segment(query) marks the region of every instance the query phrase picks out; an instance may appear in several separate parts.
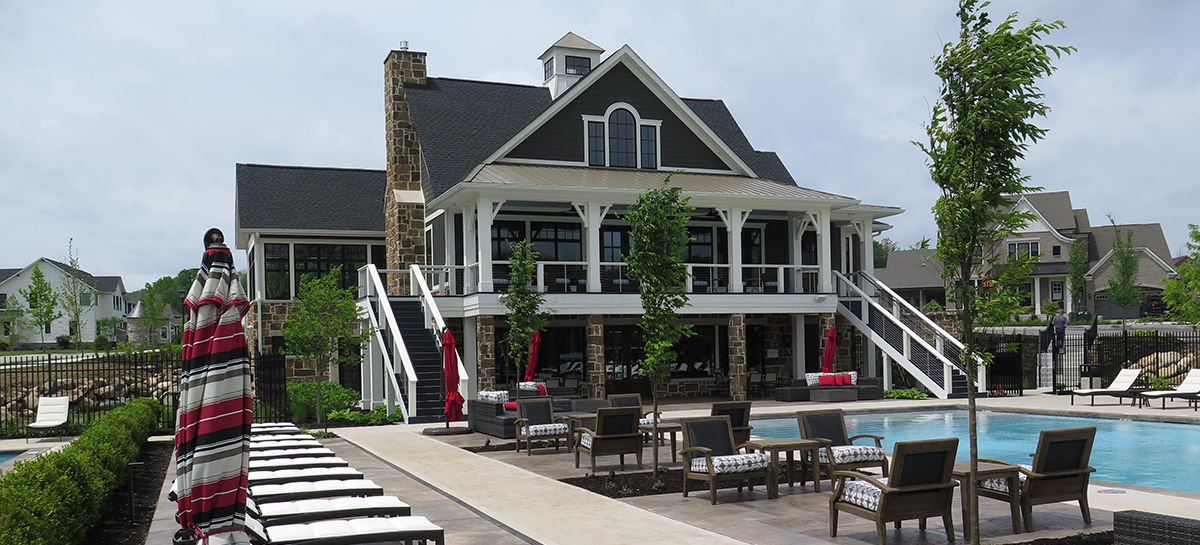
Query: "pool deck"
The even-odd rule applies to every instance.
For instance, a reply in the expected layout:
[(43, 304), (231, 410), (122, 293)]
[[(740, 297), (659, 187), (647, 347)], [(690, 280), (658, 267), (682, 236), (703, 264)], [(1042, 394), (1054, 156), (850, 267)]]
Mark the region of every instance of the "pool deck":
[[(829, 482), (824, 480), (821, 493), (814, 493), (811, 486), (781, 487), (780, 498), (768, 500), (763, 486), (742, 494), (731, 488), (719, 491), (717, 506), (709, 505), (707, 490), (684, 498), (674, 493), (613, 501), (556, 480), (589, 473), (586, 459), (576, 470), (573, 453), (536, 448), (532, 456), (511, 451), (473, 454), (458, 447), (503, 441), (478, 434), (432, 437), (420, 434), (429, 424), (335, 429), (339, 438), (322, 441), (381, 486), (413, 506), (413, 510), (446, 529), (447, 543), (489, 545), (594, 543), (598, 544), (657, 543), (755, 544), (800, 543), (876, 544), (874, 524), (855, 516), (840, 516), (839, 538), (828, 537)], [(1200, 512), (1200, 495), (1093, 482), (1089, 495), (1094, 523), (1085, 527), (1076, 502), (1034, 506), (1034, 532), (1012, 534), (1007, 504), (985, 499), (980, 502), (982, 543), (1014, 543), (1111, 529), (1113, 511), (1132, 509), (1191, 517)], [(1099, 397), (1094, 407), (1084, 398), (1071, 407), (1070, 397), (1031, 393), (1022, 397), (978, 399), (980, 409), (1200, 423), (1200, 414), (1178, 402), (1168, 402), (1168, 410), (1117, 405), (1115, 398)], [(965, 407), (966, 400), (884, 400), (834, 404), (848, 412)], [(900, 531), (889, 526), (888, 543), (923, 544), (948, 543), (940, 520), (930, 520), (927, 532), (919, 531), (915, 522), (906, 522)], [(168, 543), (177, 527), (173, 519), (175, 505), (165, 499), (165, 486), (147, 543)], [(786, 416), (800, 410), (830, 407), (819, 403), (783, 403), (755, 399), (753, 416)], [(664, 404), (664, 419), (707, 415), (709, 401)], [(619, 471), (615, 456), (597, 460), (598, 472)], [(953, 521), (958, 544), (963, 542), (957, 491)], [(678, 468), (680, 463), (670, 463), (669, 448), (660, 448), (665, 467)], [(637, 470), (631, 456), (625, 471)], [(1031, 451), (1036, 445), (1036, 434), (1031, 432)]]

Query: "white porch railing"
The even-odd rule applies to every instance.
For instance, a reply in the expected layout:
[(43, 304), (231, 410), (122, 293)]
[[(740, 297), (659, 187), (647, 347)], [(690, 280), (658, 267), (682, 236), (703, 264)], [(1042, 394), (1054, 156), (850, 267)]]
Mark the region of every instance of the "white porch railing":
[[(417, 264), (410, 265), (411, 275), (410, 293), (419, 294), (421, 299), (426, 318), (425, 323), (428, 327), (431, 323), (435, 331), (440, 334), (435, 335), (436, 342), (444, 357), (444, 347), (441, 333), (448, 329), (434, 298), (434, 294), (426, 283), (426, 274), (422, 267)], [(455, 354), (458, 369), (459, 383), (454, 386), (465, 400), (469, 389), (469, 382), (470, 378), (465, 367), (461, 354), (456, 347)], [(464, 405), (463, 410), (465, 415), (466, 406)], [(447, 389), (451, 387), (448, 383)]]
[[(398, 404), (405, 420), (416, 413), (416, 395), (418, 378), (399, 330), (387, 294), (387, 290), (375, 266), (368, 264), (359, 269), (359, 307), (366, 311), (366, 324), (375, 328), (367, 347), (368, 352), (362, 373), (363, 409), (369, 409), (386, 404), (388, 416), (393, 414)], [(384, 270), (385, 273), (407, 273), (408, 271)], [(399, 374), (394, 364), (397, 360), (400, 364)]]

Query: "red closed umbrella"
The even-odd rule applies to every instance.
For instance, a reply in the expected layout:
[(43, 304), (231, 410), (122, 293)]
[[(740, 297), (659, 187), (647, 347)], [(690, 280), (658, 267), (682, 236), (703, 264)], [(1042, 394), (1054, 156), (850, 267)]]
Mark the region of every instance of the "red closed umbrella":
[(458, 391), (459, 384), (458, 365), (456, 353), (456, 341), (448, 328), (444, 333), (442, 346), (443, 350), (445, 386), (446, 390), (446, 398), (444, 412), (448, 423), (462, 418), (462, 407), (464, 403), (464, 399)]
[(540, 332), (534, 332), (531, 343), (529, 357), (526, 368), (525, 378), (525, 382), (530, 382), (534, 381), (534, 373), (536, 369), (538, 360), (538, 354), (540, 346)]
[(831, 327), (827, 333), (827, 340), (825, 350), (823, 357), (823, 363), (822, 372), (827, 373), (832, 373), (833, 371), (832, 365), (836, 349), (836, 343), (837, 333), (835, 328)]

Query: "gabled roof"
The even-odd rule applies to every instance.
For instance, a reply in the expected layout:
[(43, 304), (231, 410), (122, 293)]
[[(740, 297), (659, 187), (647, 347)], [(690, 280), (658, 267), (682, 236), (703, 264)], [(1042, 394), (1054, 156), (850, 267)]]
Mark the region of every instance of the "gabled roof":
[(98, 281), (96, 277), (84, 271), (74, 268), (67, 264), (54, 260), (46, 258), (41, 258), (57, 267), (67, 274), (74, 276), (94, 289), (98, 289)]
[(1076, 227), (1075, 218), (1071, 204), (1069, 191), (1031, 193), (1022, 196), (1042, 215), (1053, 228), (1061, 232), (1074, 230)]
[(23, 269), (0, 269), (0, 282), (4, 281), (20, 272)]
[(572, 32), (568, 32), (543, 53), (539, 58), (545, 56), (547, 52), (556, 47), (570, 48), (574, 49), (596, 51), (605, 51), (601, 47), (583, 38)]
[(236, 164), (236, 223), (238, 246), (242, 247), (249, 232), (281, 230), (355, 231), (377, 233), (384, 231), (384, 195), (386, 184), (386, 172), (379, 170), (301, 167), (249, 164)]
[(94, 278), (97, 280), (95, 285), (97, 290), (103, 293), (111, 293), (118, 292), (118, 290), (122, 285), (122, 278), (119, 276), (99, 276)]
[(1089, 244), (1092, 258), (1102, 258), (1111, 250), (1115, 232), (1118, 228), (1123, 233), (1131, 233), (1133, 247), (1144, 247), (1155, 254), (1162, 261), (1168, 263), (1174, 261), (1160, 224), (1156, 223), (1148, 224), (1106, 225), (1092, 228), (1092, 233)]
[(935, 250), (931, 249), (919, 250), (895, 250), (888, 254), (887, 267), (875, 269), (875, 276), (885, 284), (894, 289), (929, 288), (944, 288), (945, 282), (941, 277), (942, 264), (933, 258)]
[(1091, 226), (1087, 210), (1085, 209), (1076, 209), (1072, 211), (1077, 232), (1082, 233), (1086, 233), (1091, 231)]

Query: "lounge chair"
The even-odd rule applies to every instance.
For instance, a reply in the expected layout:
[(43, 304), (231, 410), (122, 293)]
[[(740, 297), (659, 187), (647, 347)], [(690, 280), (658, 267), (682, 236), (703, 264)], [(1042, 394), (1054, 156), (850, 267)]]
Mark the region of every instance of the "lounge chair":
[(270, 484), (281, 484), (306, 481), (342, 480), (365, 479), (364, 475), (356, 469), (349, 467), (310, 467), (301, 469), (253, 470), (248, 472), (248, 482), (250, 486)]
[[(28, 425), (29, 428), (40, 429), (48, 429), (57, 428), (66, 424), (68, 419), (70, 398), (67, 396), (39, 396), (35, 421)], [(60, 435), (60, 443), (63, 437)], [(27, 435), (26, 441), (27, 443), (29, 438)]]
[(249, 494), (259, 505), (282, 501), (293, 501), (314, 498), (324, 498), (342, 496), (378, 496), (383, 495), (382, 487), (367, 479), (352, 479), (348, 480), (325, 480), (310, 482), (294, 482), (283, 484), (272, 484), (250, 485)]
[(516, 431), (516, 451), (520, 450), (522, 441), (526, 443), (527, 455), (532, 455), (532, 439), (547, 440), (553, 440), (556, 452), (559, 448), (559, 438), (569, 442), (571, 437), (568, 425), (563, 417), (555, 417), (553, 413), (553, 400), (548, 397), (536, 397), (538, 398), (520, 399), (517, 403), (518, 418), (514, 423)]
[(683, 497), (688, 497), (688, 483), (691, 479), (707, 481), (710, 489), (710, 503), (715, 505), (718, 486), (721, 481), (737, 480), (739, 494), (744, 483), (752, 491), (752, 478), (774, 478), (767, 453), (740, 453), (746, 446), (735, 442), (729, 416), (723, 415), (681, 419), (683, 447), (680, 453), (683, 457)]
[[(1088, 465), (1096, 430), (1095, 426), (1041, 431), (1032, 466), (1021, 465), (1019, 479), (1019, 498), (1026, 531), (1032, 531), (1032, 505), (1078, 500), (1085, 524), (1091, 523), (1087, 492), (1090, 474), (1096, 470)], [(1011, 502), (1013, 497), (1004, 478), (981, 480), (976, 488), (980, 496)], [(995, 463), (1006, 463), (998, 460), (980, 460)]]
[(1165, 402), (1167, 398), (1174, 398), (1185, 399), (1195, 410), (1200, 409), (1200, 368), (1190, 370), (1180, 385), (1173, 390), (1159, 390), (1145, 391), (1140, 393), (1143, 399), (1151, 399), (1155, 398), (1162, 399), (1162, 407), (1165, 411)]
[(247, 513), (255, 518), (264, 526), (272, 526), (332, 519), (374, 516), (411, 516), (411, 507), (395, 496), (371, 496), (369, 497), (347, 497), (315, 498), (302, 500), (267, 503), (259, 505), (251, 499), (247, 498)]
[(919, 529), (925, 531), (927, 517), (941, 516), (949, 541), (955, 540), (952, 519), (953, 491), (956, 484), (951, 478), (958, 442), (957, 438), (899, 442), (895, 444), (890, 478), (877, 478), (857, 471), (839, 470), (834, 473), (834, 488), (830, 503), (830, 536), (836, 538), (839, 510), (875, 521), (879, 545), (886, 545), (886, 522), (894, 522), (896, 528), (900, 528), (902, 520), (919, 519)]
[(1107, 388), (1079, 389), (1071, 391), (1071, 404), (1073, 405), (1075, 395), (1086, 395), (1090, 397), (1091, 401), (1091, 405), (1094, 405), (1094, 397), (1097, 395), (1108, 395), (1120, 398), (1123, 397), (1132, 397), (1136, 395), (1131, 389), (1137, 379), (1140, 375), (1141, 369), (1132, 368), (1130, 369), (1122, 369)]
[(348, 462), (340, 457), (332, 456), (288, 457), (282, 454), (280, 457), (262, 458), (257, 458), (249, 460), (249, 469), (252, 471), (313, 468), (334, 467), (349, 467)]
[[(830, 476), (837, 470), (856, 470), (868, 467), (879, 467), (884, 478), (889, 476), (886, 456), (881, 444), (882, 436), (864, 434), (848, 437), (843, 411), (839, 408), (815, 411), (804, 411), (796, 413), (801, 438), (822, 441), (822, 447), (819, 452), (814, 479), (821, 479), (820, 471), (822, 464)], [(853, 445), (854, 441), (861, 438), (874, 439), (874, 445)]]
[(301, 429), (294, 424), (290, 423), (253, 423), (251, 429), (251, 433), (258, 435), (298, 434), (302, 433)]
[[(444, 530), (422, 516), (400, 516), (396, 517), (375, 517), (344, 520), (323, 520), (318, 522), (289, 524), (265, 527), (258, 521), (248, 516), (246, 522), (246, 533), (253, 545), (345, 545), (365, 543), (388, 543), (392, 542), (445, 544)], [(232, 542), (218, 534), (209, 539), (209, 545), (225, 545)]]
[(727, 416), (730, 418), (735, 444), (741, 444), (748, 441), (752, 427), (749, 423), (751, 405), (751, 401), (732, 401), (728, 402), (714, 402), (711, 409), (711, 416)]
[(270, 434), (252, 435), (250, 440), (253, 443), (268, 441), (303, 440), (313, 440), (317, 439), (311, 434), (299, 433), (289, 433), (287, 434)]
[(319, 448), (324, 447), (317, 439), (291, 439), (287, 440), (252, 441), (248, 444), (251, 452), (258, 450), (299, 449), (300, 448)]
[(271, 448), (265, 449), (251, 449), (249, 458), (251, 461), (258, 460), (266, 460), (276, 458), (330, 457), (336, 456), (334, 452), (326, 447), (317, 446), (315, 447)]
[(608, 455), (619, 455), (621, 469), (624, 469), (624, 454), (636, 454), (638, 469), (642, 469), (642, 460), (643, 444), (638, 422), (641, 416), (640, 407), (610, 407), (597, 409), (595, 431), (585, 427), (576, 429), (575, 468), (579, 467), (581, 450), (587, 452), (591, 460), (592, 473), (596, 472), (595, 461), (597, 456)]

